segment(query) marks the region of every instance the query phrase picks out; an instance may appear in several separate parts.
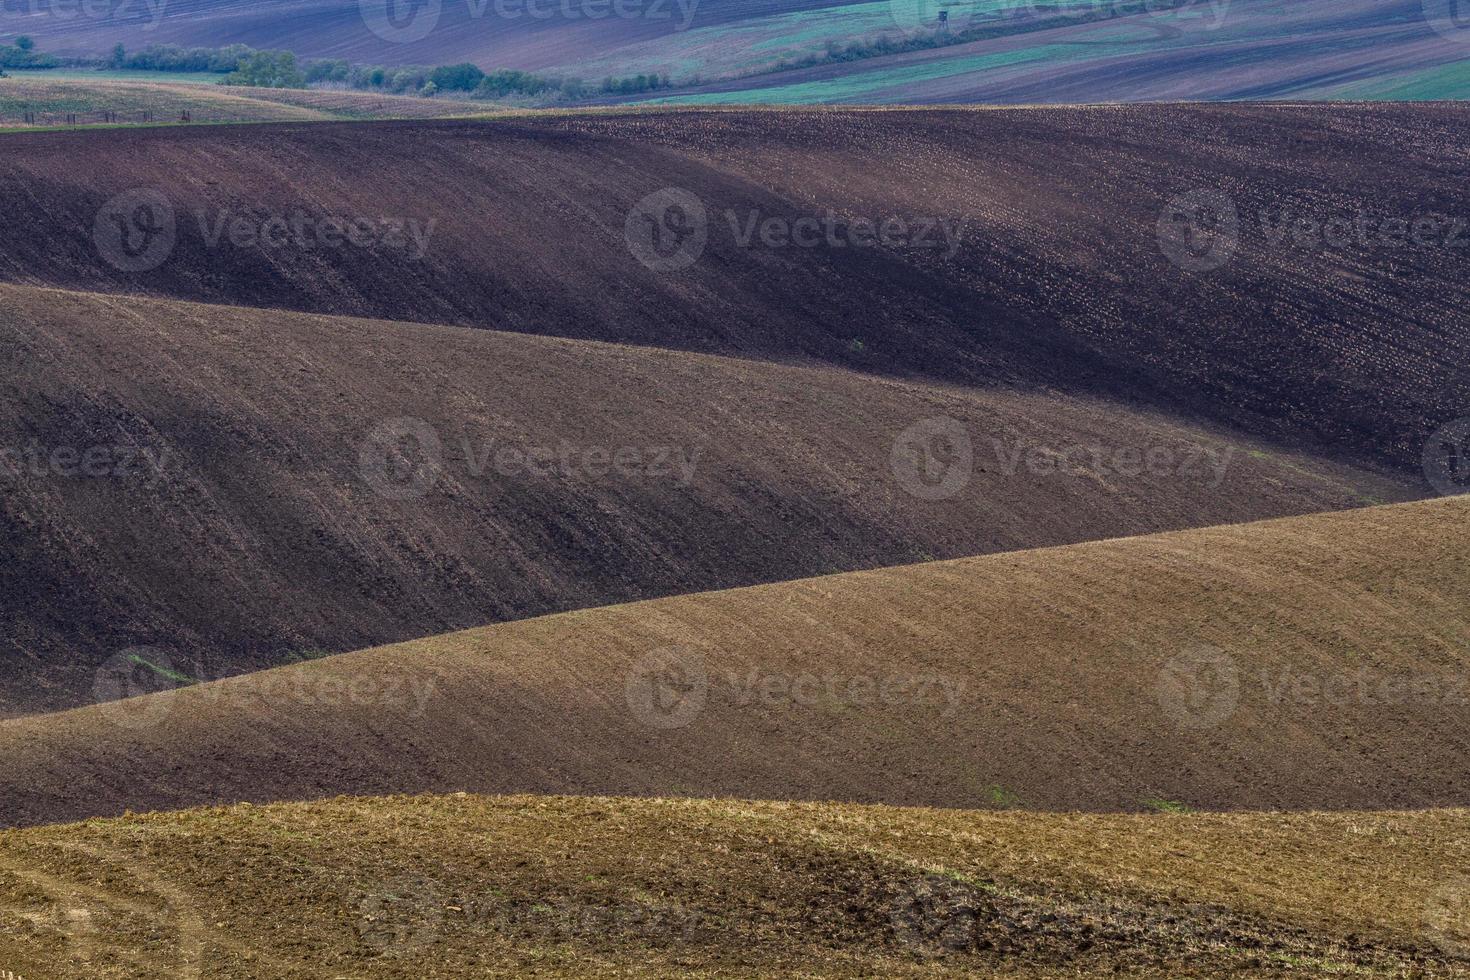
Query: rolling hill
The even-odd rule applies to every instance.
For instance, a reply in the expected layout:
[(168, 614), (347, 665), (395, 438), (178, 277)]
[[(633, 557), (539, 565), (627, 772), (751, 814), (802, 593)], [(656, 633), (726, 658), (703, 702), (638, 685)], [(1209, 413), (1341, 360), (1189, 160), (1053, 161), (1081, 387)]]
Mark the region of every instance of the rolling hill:
[[(776, 359), (820, 360), (873, 373), (975, 385), (1017, 384), (1132, 402), (1278, 439), (1316, 452), (1416, 472), (1425, 438), (1470, 406), (1467, 257), (1455, 218), (1468, 203), (1457, 163), (1470, 148), (1461, 106), (1225, 106), (990, 111), (710, 112), (556, 115), (513, 120), (297, 125), (13, 135), (0, 166), (0, 203), (14, 219), (0, 228), (0, 277), (13, 282), (501, 329)], [(687, 210), (705, 234), (678, 239), (675, 269), (638, 250), (672, 243), (641, 239)], [(127, 258), (116, 250), (119, 227), (157, 252)], [(779, 234), (784, 227), (804, 237), (815, 221), (820, 241), (806, 248)], [(158, 232), (126, 224), (157, 206)], [(368, 233), (346, 243), (340, 228), (363, 222)], [(317, 230), (338, 227), (322, 248)]]
[(24, 975), (52, 978), (312, 977), (752, 975), (1015, 976), (1463, 976), (1470, 965), (1470, 924), (1464, 917), (1470, 817), (1464, 810), (1335, 814), (1053, 815), (758, 802), (471, 796), (456, 795), (201, 810), (0, 833), (0, 958)]
[(970, 390), (801, 366), (485, 331), (0, 286), (0, 357), (9, 383), (0, 395), (0, 589), (4, 595), (0, 715), (90, 704), (100, 668), (133, 646), (164, 647), (181, 674), (212, 679), (317, 655), (566, 609), (886, 565), (1403, 500), (1425, 492), (1412, 481), (1314, 458), (1232, 432), (1098, 399), (1015, 389)]
[(0, 724), (0, 824), (31, 824), (214, 803), (447, 790), (778, 798), (1052, 810), (1237, 809), (1369, 809), (1463, 805), (1466, 799), (1470, 720), (1466, 714), (1470, 498), (1463, 497), (886, 569), (586, 610), (525, 620)]
[(358, 119), (439, 118), (472, 115), (491, 109), (486, 104), (356, 92), (225, 87), (209, 84), (176, 84), (71, 78), (57, 80), (30, 76), (0, 80), (0, 127), (26, 125), (42, 126), (156, 124), (186, 122), (200, 124)]

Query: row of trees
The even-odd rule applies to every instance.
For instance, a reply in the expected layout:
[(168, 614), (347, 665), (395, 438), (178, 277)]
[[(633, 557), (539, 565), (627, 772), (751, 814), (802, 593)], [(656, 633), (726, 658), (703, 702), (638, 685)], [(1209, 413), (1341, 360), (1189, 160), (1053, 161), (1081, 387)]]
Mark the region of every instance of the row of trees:
[(395, 68), (369, 65), (355, 65), (341, 59), (312, 61), (304, 70), (306, 84), (334, 85), (399, 94), (436, 95), (442, 93), (462, 93), (476, 99), (502, 99), (514, 97), (546, 97), (576, 100), (597, 93), (634, 94), (672, 87), (668, 75), (647, 74), (623, 78), (607, 78), (595, 89), (579, 79), (540, 75), (513, 69), (499, 69), (487, 72), (470, 63), (434, 67), (412, 66)]
[(150, 46), (130, 54), (120, 42), (114, 46), (106, 66), (112, 69), (169, 72), (210, 73), (226, 74), (237, 70), (242, 61), (257, 53), (246, 45), (233, 45), (221, 48), (185, 47), (171, 44)]
[(0, 68), (52, 68), (59, 65), (59, 60), (53, 56), (36, 51), (34, 40), (28, 36), (19, 36), (12, 45), (0, 45)]
[[(580, 79), (545, 76), (512, 69), (499, 69), (487, 73), (472, 63), (430, 67), (392, 67), (352, 64), (343, 59), (319, 59), (302, 64), (288, 51), (258, 51), (242, 44), (218, 48), (185, 47), (171, 44), (153, 45), (131, 53), (119, 42), (102, 65), (113, 70), (222, 74), (221, 84), (273, 88), (305, 88), (309, 86), (334, 86), (431, 97), (443, 93), (458, 93), (477, 99), (537, 98), (575, 101), (596, 93), (624, 95), (637, 94), (673, 87), (668, 75), (644, 74), (622, 78), (605, 78), (599, 87), (589, 86)], [(56, 67), (58, 59), (36, 53), (32, 39), (22, 36), (13, 47), (0, 47), (0, 67)]]

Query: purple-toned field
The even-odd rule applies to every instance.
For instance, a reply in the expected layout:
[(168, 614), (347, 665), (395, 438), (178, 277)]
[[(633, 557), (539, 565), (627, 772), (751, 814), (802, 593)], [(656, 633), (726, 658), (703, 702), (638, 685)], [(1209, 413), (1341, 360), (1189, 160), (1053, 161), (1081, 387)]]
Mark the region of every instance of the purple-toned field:
[[(1188, 3), (1176, 10), (1085, 20), (1080, 11), (1037, 21), (1037, 29), (919, 51), (833, 63), (712, 84), (664, 101), (693, 103), (831, 103), (870, 104), (999, 103), (1008, 104), (1390, 97), (1394, 87), (1439, 69), (1433, 85), (1414, 94), (1419, 98), (1461, 98), (1470, 94), (1470, 28), (1458, 31), (1436, 21), (1419, 0), (1301, 0), (1289, 4), (1271, 0), (1221, 0), (1220, 4)], [(969, 21), (971, 29), (989, 22), (978, 15)], [(697, 32), (674, 43), (698, 42)]]
[[(9, 5), (42, 0), (5, 0), (0, 27), (31, 33), (46, 52), (98, 54), (120, 41), (131, 50), (156, 42), (211, 46), (235, 43), (366, 63), (441, 64), (469, 60), (486, 69), (512, 67), (597, 82), (606, 77), (666, 74), (679, 89), (663, 98), (690, 103), (1074, 103), (1296, 98), (1454, 98), (1470, 96), (1470, 31), (1436, 15), (1438, 0), (1182, 0), (1145, 6), (1118, 0), (965, 0), (947, 4), (949, 43), (927, 47), (936, 37), (929, 0), (616, 0), (421, 0), (390, 18), (390, 0), (275, 0), (256, 4), (192, 0), (128, 9), (126, 18), (60, 18), (41, 11), (19, 18)], [(877, 40), (909, 44), (918, 48), (884, 56), (849, 57), (845, 50), (855, 44), (872, 54)]]
[[(690, 30), (814, 8), (839, 7), (851, 0), (617, 0), (623, 15), (611, 14), (612, 0), (420, 0), (403, 6), (413, 12), (402, 18), (388, 15), (389, 0), (267, 0), (249, 3), (238, 0), (162, 0), (118, 7), (127, 17), (69, 18), (48, 15), (43, 0), (6, 0), (0, 7), (0, 38), (14, 32), (32, 35), (42, 50), (68, 54), (101, 54), (120, 41), (130, 50), (154, 44), (180, 44), (212, 47), (234, 44), (291, 50), (303, 57), (342, 58), (365, 63), (400, 64), (444, 64), (471, 60), (484, 66), (541, 69), (571, 65), (626, 45), (663, 38)], [(30, 5), (43, 13), (18, 17)]]

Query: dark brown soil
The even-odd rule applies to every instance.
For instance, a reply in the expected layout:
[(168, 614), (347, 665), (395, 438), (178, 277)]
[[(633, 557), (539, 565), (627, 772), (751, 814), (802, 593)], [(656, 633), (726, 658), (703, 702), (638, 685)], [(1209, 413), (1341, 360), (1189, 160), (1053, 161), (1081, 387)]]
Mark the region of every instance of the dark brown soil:
[[(1412, 486), (1149, 412), (1075, 397), (888, 382), (848, 372), (488, 332), (0, 287), (0, 447), (13, 453), (0, 471), (0, 715), (77, 706), (99, 698), (99, 668), (135, 645), (153, 648), (191, 678), (212, 679), (310, 656), (578, 607), (887, 565), (1406, 499)], [(913, 496), (892, 463), (896, 440), (916, 422), (947, 416), (971, 443), (974, 460), (947, 500)], [(408, 418), (439, 439), (438, 467), (423, 484), (387, 482), (419, 496), (383, 496), (361, 453), (385, 427)], [(566, 444), (572, 466), (538, 474), (494, 463), (502, 449), (559, 451)], [(1069, 473), (1035, 465), (1032, 454), (1070, 452), (1078, 467)], [(1120, 449), (1141, 461), (1158, 451), (1169, 465), (1118, 470), (1111, 460)], [(608, 458), (622, 449), (637, 454), (637, 465), (614, 471)], [(96, 449), (103, 472), (88, 476), (78, 459)], [(427, 449), (407, 445), (410, 462), (428, 463)]]
[[(1119, 397), (1413, 472), (1427, 433), (1466, 412), (1470, 235), (1450, 230), (1470, 211), (1461, 165), (1470, 148), (1470, 108), (1448, 105), (1230, 105), (1015, 110), (683, 112), (492, 121), (283, 126), (9, 136), (0, 165), (0, 276), (15, 281), (504, 329), (766, 357), (811, 357), (868, 371), (984, 384), (1017, 383)], [(289, 218), (299, 210), (309, 217), (436, 220), (429, 251), (417, 262), (390, 248), (211, 247), (197, 217)], [(843, 230), (862, 218), (961, 221), (960, 249), (740, 247), (726, 219), (822, 217), (831, 208)], [(94, 220), (109, 198), (136, 187), (157, 187), (178, 214), (178, 245), (157, 270), (126, 274), (106, 264), (93, 241)], [(710, 215), (708, 247), (691, 269), (655, 273), (633, 257), (623, 234), (629, 213), (645, 195), (672, 186), (694, 193)], [(1226, 193), (1241, 217), (1240, 246), (1227, 266), (1207, 272), (1183, 271), (1158, 244), (1158, 223), (1178, 194), (1199, 191)], [(1269, 227), (1286, 220), (1446, 223), (1429, 244), (1272, 242)]]

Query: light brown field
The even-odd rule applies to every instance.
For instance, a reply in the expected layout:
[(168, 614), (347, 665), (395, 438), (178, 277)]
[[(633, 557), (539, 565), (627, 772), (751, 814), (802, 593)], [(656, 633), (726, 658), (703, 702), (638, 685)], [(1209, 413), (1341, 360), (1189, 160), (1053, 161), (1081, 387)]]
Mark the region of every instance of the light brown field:
[(575, 976), (967, 975), (1070, 976), (1453, 976), (1470, 967), (1470, 815), (1466, 811), (1098, 816), (972, 812), (736, 801), (466, 796), (462, 794), (204, 810), (0, 833), (0, 963), (28, 978), (215, 978)]
[(1235, 809), (1362, 809), (1456, 805), (1465, 798), (1470, 715), (1465, 712), (1470, 566), (1470, 497), (1441, 500), (872, 571), (580, 611), (483, 628), (0, 725), (0, 823), (23, 824), (211, 803), (444, 790), (805, 799), (1052, 810)]
[(296, 122), (365, 119), (451, 118), (488, 113), (494, 106), (453, 99), (432, 99), (350, 91), (272, 89), (181, 83), (11, 77), (0, 80), (0, 127), (24, 125), (26, 113), (33, 117), (30, 125), (45, 127), (180, 123), (187, 112), (190, 124), (261, 122)]

